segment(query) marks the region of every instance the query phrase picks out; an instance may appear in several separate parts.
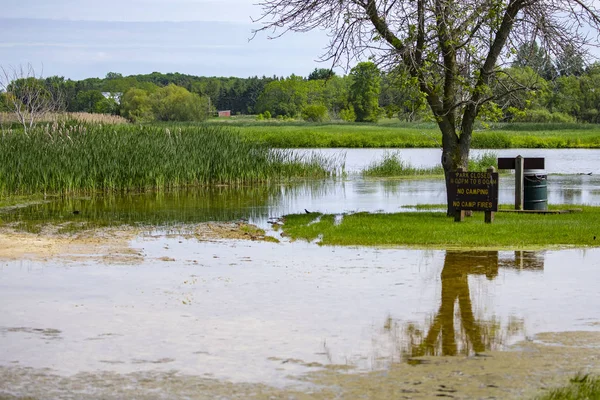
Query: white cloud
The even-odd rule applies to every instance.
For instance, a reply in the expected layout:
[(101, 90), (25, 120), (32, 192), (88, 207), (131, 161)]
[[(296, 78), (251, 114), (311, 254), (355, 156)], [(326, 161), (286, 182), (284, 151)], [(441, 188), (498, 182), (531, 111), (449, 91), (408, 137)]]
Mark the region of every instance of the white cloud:
[(102, 0), (58, 0), (54, 1), (42, 0), (4, 0), (3, 13), (3, 18), (29, 18), (96, 21), (214, 21), (251, 22), (251, 18), (259, 16), (261, 9), (253, 4), (254, 0)]

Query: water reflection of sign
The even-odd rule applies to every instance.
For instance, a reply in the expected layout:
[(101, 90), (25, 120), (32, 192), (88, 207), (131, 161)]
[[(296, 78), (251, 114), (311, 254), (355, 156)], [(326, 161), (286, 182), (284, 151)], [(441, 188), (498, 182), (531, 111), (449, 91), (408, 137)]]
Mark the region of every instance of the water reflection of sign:
[(470, 172), (456, 171), (450, 178), (450, 184), (449, 188), (452, 200), (452, 205), (454, 209), (461, 210), (488, 211), (498, 211), (498, 173), (492, 172)]

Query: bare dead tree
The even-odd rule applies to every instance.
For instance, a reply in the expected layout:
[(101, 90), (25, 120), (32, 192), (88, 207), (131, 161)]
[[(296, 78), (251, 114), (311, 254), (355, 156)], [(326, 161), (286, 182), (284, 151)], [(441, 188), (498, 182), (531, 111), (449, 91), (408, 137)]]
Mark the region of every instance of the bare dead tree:
[[(442, 134), (442, 162), (448, 186), (451, 173), (460, 167), (466, 169), (475, 121), (484, 104), (509, 96), (515, 87), (510, 85), (505, 92), (490, 90), (490, 84), (519, 45), (536, 40), (552, 54), (559, 55), (570, 45), (580, 49), (597, 42), (600, 28), (600, 13), (594, 0), (289, 0), (262, 0), (257, 3), (262, 9), (261, 15), (255, 22), (262, 24), (253, 34), (265, 32), (273, 39), (289, 32), (304, 32), (321, 28), (329, 33), (330, 41), (321, 59), (347, 68), (354, 61), (368, 58), (376, 61), (382, 69), (392, 69), (402, 65), (416, 81), (419, 89), (424, 95)], [(452, 213), (450, 197), (448, 199), (448, 214)], [(529, 89), (524, 85), (521, 90)]]
[(63, 102), (61, 91), (50, 92), (42, 80), (42, 74), (37, 75), (32, 65), (28, 64), (25, 68), (23, 65), (16, 67), (11, 66), (7, 67), (0, 66), (0, 90), (4, 91), (6, 104), (9, 109), (15, 115), (19, 122), (23, 127), (25, 134), (33, 128), (37, 122), (44, 118), (47, 114), (59, 111)]

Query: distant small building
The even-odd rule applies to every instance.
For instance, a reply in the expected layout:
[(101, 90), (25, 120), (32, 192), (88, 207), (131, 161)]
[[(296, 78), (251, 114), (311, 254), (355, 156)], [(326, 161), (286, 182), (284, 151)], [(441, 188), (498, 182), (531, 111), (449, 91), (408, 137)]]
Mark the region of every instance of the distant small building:
[(115, 101), (120, 104), (120, 100), (122, 96), (122, 92), (102, 92), (102, 94), (105, 98), (114, 100)]
[(231, 110), (224, 110), (222, 111), (218, 111), (218, 117), (231, 117)]

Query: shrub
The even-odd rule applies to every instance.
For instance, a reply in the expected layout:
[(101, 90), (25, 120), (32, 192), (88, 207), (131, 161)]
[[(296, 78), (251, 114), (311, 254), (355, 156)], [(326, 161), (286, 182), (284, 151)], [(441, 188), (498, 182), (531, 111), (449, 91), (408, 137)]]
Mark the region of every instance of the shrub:
[(576, 118), (572, 116), (562, 112), (553, 112), (551, 116), (551, 122), (554, 123), (571, 123), (576, 122)]
[(582, 112), (582, 113), (580, 117), (582, 121), (592, 123), (596, 123), (600, 122), (600, 114), (597, 109), (587, 109)]
[(354, 122), (356, 119), (356, 115), (352, 106), (349, 107), (349, 108), (341, 110), (340, 113), (340, 118), (343, 120), (347, 122)]
[(208, 104), (207, 99), (202, 97), (197, 94), (188, 92), (185, 88), (171, 84), (157, 90), (149, 96), (150, 100), (151, 108), (155, 118), (160, 121), (204, 121), (208, 116)]
[(329, 119), (328, 112), (326, 107), (322, 105), (309, 105), (304, 108), (302, 112), (302, 118), (307, 121), (314, 122), (323, 122)]

